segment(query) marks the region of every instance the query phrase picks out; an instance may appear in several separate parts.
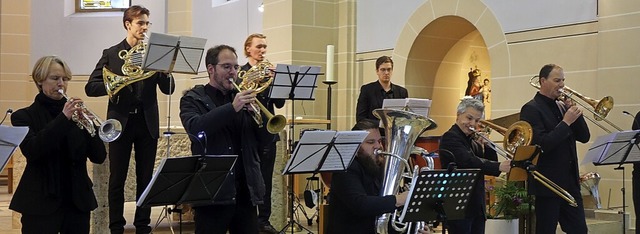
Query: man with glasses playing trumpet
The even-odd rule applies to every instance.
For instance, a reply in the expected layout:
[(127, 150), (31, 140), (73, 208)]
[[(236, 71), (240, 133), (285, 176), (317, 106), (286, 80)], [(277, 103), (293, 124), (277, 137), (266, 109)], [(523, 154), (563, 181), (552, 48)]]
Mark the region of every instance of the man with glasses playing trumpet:
[[(159, 118), (157, 98), (157, 87), (166, 95), (173, 93), (175, 86), (173, 78), (160, 72), (146, 72), (141, 70), (142, 52), (146, 50), (143, 40), (151, 24), (149, 20), (150, 11), (142, 6), (134, 5), (125, 10), (123, 17), (123, 25), (127, 32), (126, 38), (119, 43), (103, 51), (102, 55), (90, 77), (85, 87), (86, 94), (91, 97), (96, 97), (108, 95), (110, 99), (107, 116), (121, 122), (123, 130), (119, 139), (110, 143), (109, 148), (110, 169), (109, 184), (109, 227), (112, 233), (123, 233), (126, 221), (123, 215), (124, 209), (124, 187), (131, 156), (132, 144), (135, 148), (136, 174), (136, 199), (139, 198), (151, 180), (157, 151), (157, 143), (159, 136)], [(136, 207), (135, 215), (133, 223), (136, 228), (136, 233), (151, 233), (150, 220), (151, 208)], [(124, 83), (114, 83), (119, 81), (128, 81)]]
[(235, 81), (239, 67), (237, 60), (237, 55), (234, 48), (226, 45), (219, 45), (208, 50), (205, 59), (206, 68), (209, 76), (209, 82), (204, 85), (197, 85), (192, 89), (185, 91), (180, 101), (180, 117), (185, 130), (191, 135), (198, 135), (201, 131), (207, 136), (205, 142), (206, 149), (195, 139), (191, 139), (191, 149), (193, 154), (200, 155), (205, 153), (215, 155), (237, 155), (238, 157), (231, 173), (227, 176), (215, 198), (214, 205), (194, 206), (195, 233), (201, 234), (218, 233), (256, 233), (258, 229), (256, 206), (263, 203), (265, 189), (260, 167), (258, 144), (256, 137), (258, 127), (252, 116), (253, 108), (248, 106), (256, 101), (256, 93), (250, 89), (237, 92)]
[(537, 163), (537, 171), (564, 189), (575, 198), (578, 207), (574, 207), (539, 182), (532, 182), (530, 188), (535, 196), (536, 228), (536, 233), (555, 233), (558, 222), (565, 233), (587, 233), (587, 229), (580, 187), (576, 141), (584, 143), (588, 142), (590, 137), (589, 130), (581, 111), (570, 99), (566, 98), (562, 101), (557, 100), (562, 96), (565, 78), (563, 68), (554, 64), (547, 64), (541, 68), (538, 79), (540, 87), (534, 98), (521, 108), (520, 118), (532, 125), (533, 135), (532, 144), (539, 145), (542, 150)]
[[(97, 134), (92, 135), (85, 129), (76, 126), (83, 110), (81, 99), (75, 97), (68, 100), (64, 98), (68, 83), (71, 78), (71, 73), (66, 63), (56, 56), (44, 56), (35, 63), (31, 76), (39, 91), (31, 105), (12, 114), (11, 119), (13, 126), (29, 126), (29, 131), (19, 147), (27, 160), (27, 164), (10, 204), (9, 208), (21, 214), (22, 233), (90, 233), (90, 212), (98, 206), (87, 171), (87, 160), (97, 164), (103, 163), (106, 157), (105, 145)], [(93, 124), (87, 126), (93, 128)]]

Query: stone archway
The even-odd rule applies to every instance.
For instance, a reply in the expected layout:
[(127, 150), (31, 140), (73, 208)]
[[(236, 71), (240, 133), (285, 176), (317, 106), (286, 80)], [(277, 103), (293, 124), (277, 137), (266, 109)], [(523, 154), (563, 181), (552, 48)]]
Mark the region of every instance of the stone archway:
[[(432, 107), (429, 114), (441, 127), (430, 132), (431, 135), (439, 135), (445, 132), (455, 120), (455, 109), (466, 88), (466, 78), (470, 68), (476, 67), (482, 71), (481, 79), (489, 79), (496, 76), (507, 76), (509, 72), (508, 50), (504, 34), (496, 18), (487, 7), (480, 0), (465, 1), (463, 5), (456, 1), (438, 0), (426, 2), (416, 10), (402, 30), (393, 53), (396, 68), (395, 77), (404, 77), (405, 85), (413, 96), (419, 98), (428, 98), (433, 100)], [(488, 118), (491, 111), (487, 111)]]

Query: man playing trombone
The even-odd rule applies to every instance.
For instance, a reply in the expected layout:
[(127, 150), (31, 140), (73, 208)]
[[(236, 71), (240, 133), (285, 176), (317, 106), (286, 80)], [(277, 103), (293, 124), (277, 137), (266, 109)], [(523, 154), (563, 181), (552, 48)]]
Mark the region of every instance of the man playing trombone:
[[(476, 132), (475, 128), (483, 116), (484, 106), (481, 100), (470, 98), (463, 98), (457, 108), (457, 115), (455, 124), (442, 136), (440, 146), (440, 156), (442, 167), (447, 168), (450, 162), (454, 162), (459, 169), (481, 169), (481, 179), (485, 174), (497, 176), (502, 172), (509, 172), (511, 159), (500, 162), (497, 161), (497, 153), (484, 138), (476, 135), (481, 133)], [(466, 212), (465, 219), (448, 221), (449, 229), (449, 233), (456, 234), (484, 233), (486, 217), (486, 210), (484, 186), (484, 178), (476, 181), (474, 192), (470, 197)]]
[(576, 199), (577, 207), (572, 206), (549, 189), (538, 182), (532, 182), (531, 186), (532, 192), (536, 197), (535, 201), (536, 223), (536, 233), (555, 233), (558, 222), (565, 233), (587, 233), (587, 229), (583, 204), (580, 192), (580, 186), (576, 147), (576, 141), (584, 143), (588, 142), (590, 137), (589, 130), (581, 111), (570, 99), (566, 98), (562, 101), (557, 100), (562, 96), (565, 78), (562, 67), (554, 64), (548, 64), (543, 66), (539, 73), (539, 78), (540, 89), (533, 98), (521, 108), (520, 118), (532, 125), (533, 135), (532, 144), (540, 145), (542, 152), (538, 158), (537, 171), (564, 189)]

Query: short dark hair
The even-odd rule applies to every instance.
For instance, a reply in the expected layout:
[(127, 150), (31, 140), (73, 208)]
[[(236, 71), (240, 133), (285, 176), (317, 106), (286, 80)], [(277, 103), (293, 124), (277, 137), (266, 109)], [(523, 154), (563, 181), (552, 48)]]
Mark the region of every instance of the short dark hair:
[(555, 64), (545, 64), (541, 69), (539, 73), (539, 78), (548, 78), (549, 75), (551, 71), (557, 68), (561, 68), (561, 67)]
[(354, 131), (359, 130), (378, 129), (379, 127), (378, 122), (370, 119), (365, 119), (358, 121), (353, 127), (351, 130)]
[(376, 61), (376, 70), (378, 70), (381, 65), (385, 63), (391, 63), (392, 67), (392, 69), (394, 64), (392, 58), (388, 56), (380, 56)]
[(146, 15), (148, 16), (150, 15), (150, 11), (146, 8), (142, 6), (138, 5), (133, 5), (125, 10), (123, 16), (123, 27), (127, 30), (126, 23), (128, 21), (132, 22), (134, 18), (142, 15)]
[(228, 50), (232, 51), (235, 55), (237, 58), (236, 50), (232, 47), (228, 45), (218, 45), (216, 46), (211, 48), (207, 50), (207, 53), (205, 59), (205, 66), (209, 65), (209, 64), (213, 65), (217, 65), (219, 61), (219, 60), (218, 56), (220, 52), (224, 50)]

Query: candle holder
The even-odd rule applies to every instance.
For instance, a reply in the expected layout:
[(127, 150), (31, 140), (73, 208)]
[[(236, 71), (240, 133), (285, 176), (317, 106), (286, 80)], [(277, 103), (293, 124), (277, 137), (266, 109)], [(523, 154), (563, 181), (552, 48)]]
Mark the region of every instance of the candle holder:
[(333, 85), (337, 83), (337, 81), (331, 80), (326, 80), (321, 82), (327, 85), (328, 85), (327, 94), (327, 120), (329, 120), (330, 121), (327, 125), (327, 129), (329, 130), (332, 128), (331, 125), (331, 120), (332, 100), (332, 85)]

